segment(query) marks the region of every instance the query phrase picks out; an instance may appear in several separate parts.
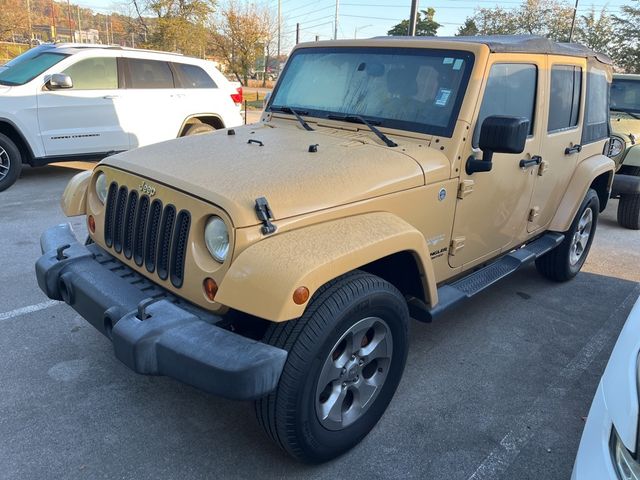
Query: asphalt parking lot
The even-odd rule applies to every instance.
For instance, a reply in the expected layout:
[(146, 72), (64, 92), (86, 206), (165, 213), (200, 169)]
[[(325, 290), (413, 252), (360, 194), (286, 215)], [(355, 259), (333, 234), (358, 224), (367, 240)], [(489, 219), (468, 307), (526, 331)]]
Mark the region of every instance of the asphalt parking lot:
[[(83, 165), (74, 164), (25, 170), (16, 185), (0, 195), (0, 238), (2, 266), (0, 273), (0, 479), (118, 478), (127, 479), (191, 478), (512, 479), (568, 479), (593, 393), (620, 329), (640, 290), (640, 232), (625, 230), (615, 224), (615, 200), (601, 218), (592, 251), (583, 272), (574, 281), (559, 285), (545, 281), (530, 266), (432, 324), (412, 324), (412, 345), (404, 377), (386, 415), (361, 445), (332, 463), (311, 467), (295, 463), (268, 441), (255, 422), (251, 404), (221, 400), (166, 378), (137, 376), (113, 357), (111, 344), (66, 305), (48, 301), (35, 284), (34, 263), (39, 255), (39, 234), (46, 227), (65, 221), (58, 202), (68, 179)], [(84, 235), (84, 219), (71, 220), (78, 234)]]

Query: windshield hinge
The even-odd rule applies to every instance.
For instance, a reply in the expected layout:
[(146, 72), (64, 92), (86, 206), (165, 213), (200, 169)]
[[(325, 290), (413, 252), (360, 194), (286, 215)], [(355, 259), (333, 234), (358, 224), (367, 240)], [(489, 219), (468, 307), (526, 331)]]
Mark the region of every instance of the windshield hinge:
[(271, 221), (274, 217), (268, 202), (265, 197), (260, 197), (255, 200), (255, 208), (256, 214), (258, 218), (263, 224), (261, 228), (262, 233), (265, 235), (271, 234), (275, 232), (277, 228)]

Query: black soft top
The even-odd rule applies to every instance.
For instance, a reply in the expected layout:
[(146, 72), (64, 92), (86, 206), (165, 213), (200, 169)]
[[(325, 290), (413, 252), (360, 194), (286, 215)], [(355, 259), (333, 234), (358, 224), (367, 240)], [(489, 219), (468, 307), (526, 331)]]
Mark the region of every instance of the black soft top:
[(496, 53), (522, 53), (547, 54), (595, 58), (600, 62), (606, 64), (612, 64), (612, 60), (606, 55), (596, 52), (589, 48), (579, 43), (562, 43), (553, 41), (545, 37), (528, 35), (493, 35), (489, 36), (467, 36), (433, 37), (418, 36), (414, 37), (376, 37), (382, 39), (396, 38), (405, 40), (436, 41), (451, 41), (465, 43), (480, 43), (488, 46), (491, 52)]

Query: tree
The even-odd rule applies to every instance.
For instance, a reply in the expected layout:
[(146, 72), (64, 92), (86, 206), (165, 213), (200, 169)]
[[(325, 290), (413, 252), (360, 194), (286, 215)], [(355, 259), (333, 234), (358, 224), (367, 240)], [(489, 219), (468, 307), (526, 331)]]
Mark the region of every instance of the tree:
[(11, 34), (18, 33), (23, 34), (27, 29), (27, 14), (23, 3), (19, 0), (0, 0), (0, 39), (10, 38)]
[(617, 65), (621, 67), (630, 73), (640, 73), (640, 0), (632, 0), (635, 4), (635, 6), (631, 4), (623, 5), (621, 8), (622, 12), (620, 16), (614, 16), (613, 21), (616, 32), (616, 53), (613, 55)]
[(455, 36), (473, 36), (478, 35), (479, 31), (477, 26), (475, 22), (472, 18), (467, 18), (462, 26), (460, 26)]
[(249, 75), (254, 68), (259, 54), (264, 51), (265, 44), (269, 43), (270, 34), (268, 25), (264, 20), (266, 15), (264, 10), (251, 3), (238, 4), (235, 0), (230, 0), (219, 12), (219, 17), (216, 28), (211, 33), (211, 43), (215, 51), (225, 62), (228, 69), (246, 86)]
[(593, 7), (592, 7), (589, 13), (580, 17), (577, 22), (575, 40), (598, 52), (604, 53), (611, 56), (615, 50), (614, 48), (615, 36), (612, 17), (606, 14), (604, 7), (597, 16)]
[[(416, 21), (416, 36), (435, 36), (441, 25), (434, 20), (435, 12), (434, 8), (427, 8), (429, 9), (419, 11)], [(409, 32), (409, 20), (404, 20), (396, 25), (390, 30), (388, 31), (388, 35), (393, 36), (406, 36)]]

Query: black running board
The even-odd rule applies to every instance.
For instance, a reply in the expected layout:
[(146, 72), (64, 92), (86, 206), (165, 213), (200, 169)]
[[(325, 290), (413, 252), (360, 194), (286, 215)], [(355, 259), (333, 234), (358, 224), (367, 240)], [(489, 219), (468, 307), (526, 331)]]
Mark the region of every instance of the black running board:
[(555, 248), (565, 239), (563, 234), (550, 232), (524, 246), (505, 255), (484, 267), (450, 284), (444, 285), (438, 288), (438, 303), (432, 308), (427, 308), (418, 319), (424, 321), (430, 321), (452, 307), (475, 295), (500, 280), (516, 271), (522, 266), (531, 262)]

